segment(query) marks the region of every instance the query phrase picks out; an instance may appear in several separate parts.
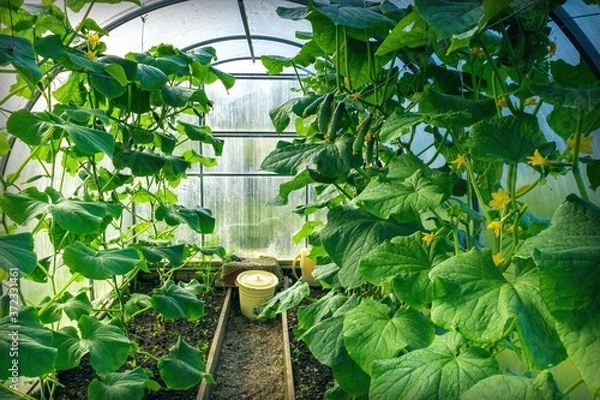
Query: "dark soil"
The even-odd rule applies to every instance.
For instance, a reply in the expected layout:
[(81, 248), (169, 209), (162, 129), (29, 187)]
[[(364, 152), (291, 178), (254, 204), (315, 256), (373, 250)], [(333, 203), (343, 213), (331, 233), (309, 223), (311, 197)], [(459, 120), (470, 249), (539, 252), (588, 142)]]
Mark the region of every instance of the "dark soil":
[[(190, 322), (184, 319), (172, 320), (165, 320), (152, 310), (146, 312), (135, 317), (128, 325), (131, 339), (135, 341), (141, 349), (160, 357), (168, 353), (169, 349), (177, 342), (179, 335), (189, 344), (195, 346), (204, 351), (206, 357), (215, 332), (225, 294), (223, 290), (217, 289), (201, 296), (205, 303), (205, 315), (198, 320)], [(89, 357), (85, 356), (78, 368), (60, 373), (59, 380), (63, 386), (57, 391), (56, 399), (61, 400), (87, 399), (87, 386), (97, 375), (89, 363)], [(166, 389), (147, 393), (144, 399), (151, 400), (167, 399), (172, 400), (195, 400), (198, 392), (198, 385), (185, 391), (177, 391)], [(150, 369), (154, 375), (153, 379), (160, 383), (162, 387), (166, 387), (161, 378), (155, 361), (148, 359), (142, 360), (141, 366)]]
[[(295, 308), (287, 311), (290, 347), (296, 400), (310, 400), (323, 399), (325, 392), (334, 385), (334, 380), (331, 368), (321, 363), (315, 359), (305, 343), (301, 340), (296, 338), (293, 331), (294, 326), (297, 324), (297, 313)], [(311, 288), (311, 298), (317, 298), (321, 296), (322, 290), (315, 288)]]
[(280, 319), (256, 322), (248, 319), (241, 312), (239, 305), (239, 300), (236, 292), (232, 302), (231, 311), (215, 376), (216, 384), (212, 387), (210, 400), (270, 400), (283, 399), (285, 395), (285, 376), (284, 367), (283, 336)]
[[(285, 379), (283, 354), (283, 336), (280, 317), (276, 320), (256, 322), (249, 320), (241, 314), (238, 297), (235, 291), (223, 346), (214, 377), (216, 382), (211, 391), (210, 400), (273, 400), (285, 398)], [(181, 335), (186, 342), (203, 350), (206, 358), (215, 332), (225, 294), (220, 288), (201, 296), (205, 303), (205, 315), (197, 321), (189, 322), (185, 320), (165, 320), (152, 310), (137, 316), (128, 324), (131, 339), (142, 349), (159, 357), (167, 353)], [(316, 360), (302, 341), (295, 338), (293, 328), (297, 321), (296, 310), (288, 310), (289, 338), (296, 400), (322, 399), (327, 389), (334, 385), (331, 369)], [(78, 368), (60, 373), (59, 378), (62, 386), (57, 391), (55, 398), (59, 400), (87, 399), (87, 386), (97, 375), (89, 363), (89, 356), (85, 356)], [(198, 393), (198, 385), (185, 391), (162, 389), (157, 392), (147, 392), (145, 400), (195, 400)], [(153, 379), (165, 387), (155, 362), (150, 359), (140, 359), (141, 365), (154, 373)], [(316, 298), (320, 297), (320, 289), (312, 289), (311, 297)], [(151, 286), (136, 289), (141, 292)]]

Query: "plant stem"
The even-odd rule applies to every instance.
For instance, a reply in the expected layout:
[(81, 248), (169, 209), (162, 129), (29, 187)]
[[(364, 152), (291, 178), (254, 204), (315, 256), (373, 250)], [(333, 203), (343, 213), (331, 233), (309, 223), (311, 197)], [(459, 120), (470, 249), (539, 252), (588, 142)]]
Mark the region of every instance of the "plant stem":
[(79, 273), (74, 273), (59, 291), (38, 311), (38, 315), (40, 315), (47, 311), (50, 306), (65, 292), (71, 284), (78, 280), (81, 276)]
[(125, 308), (124, 301), (117, 280), (116, 275), (112, 275), (112, 280), (114, 287), (115, 292), (119, 303), (119, 307), (121, 312), (118, 313), (120, 321), (125, 328), (126, 326), (123, 312)]
[(297, 66), (294, 62), (293, 64), (293, 67), (294, 71), (297, 81), (299, 84), (303, 94), (306, 95), (307, 93), (307, 91), (302, 82), (302, 80), (299, 74)]
[(146, 351), (142, 350), (137, 350), (136, 353), (137, 354), (148, 357), (148, 358), (153, 359), (153, 360), (158, 362), (160, 359), (160, 358)]
[(492, 220), (488, 213), (486, 209), (483, 205), (485, 204), (483, 200), (483, 198), (480, 192), (474, 175), (472, 171), (472, 169), (470, 165), (468, 165), (466, 169), (467, 169), (467, 173), (469, 178), (470, 184), (479, 203), (482, 206), (481, 209), (488, 223)]
[(335, 61), (334, 63), (336, 79), (336, 86), (338, 91), (342, 91), (341, 76), (339, 65), (341, 63), (340, 58), (340, 28), (336, 23), (335, 27), (336, 43), (336, 53), (335, 57), (337, 60), (337, 64)]
[(570, 393), (583, 383), (583, 378), (580, 377), (562, 392), (566, 395)]
[(572, 170), (577, 187), (581, 197), (585, 200), (589, 200), (586, 188), (582, 178), (581, 173), (579, 166), (579, 153), (581, 141), (582, 132), (583, 116), (583, 110), (580, 110), (578, 117), (577, 123), (577, 127), (575, 135), (575, 142), (573, 147), (572, 162)]
[(351, 194), (349, 193), (337, 183), (333, 183), (333, 184), (344, 196), (350, 200), (354, 199), (353, 198)]
[(8, 385), (3, 385), (3, 389), (7, 391), (11, 394), (17, 397), (28, 400), (37, 400), (33, 397), (32, 397), (25, 393), (23, 393), (17, 390), (13, 389)]
[(138, 315), (143, 313), (152, 308), (152, 306), (150, 305), (146, 307), (139, 310), (132, 314), (129, 318), (129, 320), (131, 320)]

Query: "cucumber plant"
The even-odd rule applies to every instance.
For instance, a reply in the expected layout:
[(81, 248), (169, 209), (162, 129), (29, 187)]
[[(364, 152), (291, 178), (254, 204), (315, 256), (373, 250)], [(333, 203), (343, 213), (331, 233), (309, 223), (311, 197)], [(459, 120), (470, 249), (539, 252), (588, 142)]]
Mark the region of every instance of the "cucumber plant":
[[(322, 209), (327, 220), (307, 224), (295, 238), (307, 237), (319, 259), (314, 274), (328, 290), (325, 296), (299, 308), (296, 331), (320, 362), (332, 368), (336, 384), (324, 398), (424, 399), (517, 398), (559, 398), (577, 390), (596, 399), (600, 394), (597, 356), (600, 352), (600, 264), (600, 227), (598, 149), (590, 144), (598, 139), (600, 109), (598, 80), (584, 63), (572, 65), (555, 58), (556, 45), (550, 36), (549, 15), (558, 2), (504, 2), (492, 8), (485, 2), (417, 0), (403, 8), (390, 1), (348, 2), (311, 1), (307, 6), (277, 9), (281, 18), (304, 18), (312, 25), (312, 34), (296, 57), (262, 57), (267, 70), (299, 66), (312, 69), (312, 75), (300, 77), (302, 94), (271, 113), (275, 127), (281, 131), (294, 116), (302, 134), (291, 143), (283, 141), (263, 160), (262, 169), (290, 177), (294, 184), (284, 183), (277, 197), (287, 199), (291, 188), (315, 187), (316, 201), (298, 205), (296, 213), (305, 216)], [(326, 94), (345, 107), (340, 129), (325, 131), (323, 118), (301, 113), (309, 99)], [(551, 220), (533, 214), (553, 178), (571, 182), (574, 191), (556, 206)], [(271, 300), (261, 316), (270, 317), (284, 309), (298, 306), (309, 294), (307, 283), (300, 281)], [(555, 366), (563, 367), (567, 358), (581, 377), (557, 385)]]
[[(149, 357), (157, 361), (164, 384), (169, 388), (184, 390), (211, 376), (206, 374), (200, 350), (180, 339), (166, 356), (159, 358), (140, 348), (127, 335), (126, 322), (139, 313), (152, 307), (165, 318), (194, 320), (204, 315), (198, 282), (182, 286), (172, 281), (173, 270), (199, 258), (225, 255), (223, 247), (174, 244), (175, 232), (184, 227), (198, 236), (212, 233), (215, 222), (210, 209), (180, 206), (176, 188), (193, 165), (213, 166), (217, 161), (194, 150), (190, 144), (209, 146), (218, 158), (224, 145), (202, 121), (213, 105), (204, 90), (204, 85), (216, 81), (230, 89), (235, 78), (211, 66), (217, 55), (210, 46), (187, 54), (168, 44), (158, 44), (144, 52), (118, 56), (110, 54), (102, 38), (110, 34), (89, 17), (94, 1), (65, 2), (62, 9), (50, 2), (32, 8), (21, 1), (8, 1), (1, 7), (0, 57), (3, 79), (13, 82), (0, 104), (8, 117), (0, 141), (3, 171), (0, 177), (0, 275), (2, 279), (2, 313), (0, 329), (0, 393), (29, 398), (19, 390), (19, 379), (37, 379), (41, 398), (52, 398), (59, 384), (58, 372), (77, 367), (86, 353), (98, 377), (88, 386), (89, 399), (113, 397), (141, 398), (145, 391), (162, 388), (148, 370), (139, 367), (126, 369), (127, 360)], [(146, 271), (153, 264), (160, 276), (160, 283), (149, 295), (127, 292), (138, 271)], [(111, 287), (114, 302), (103, 303), (91, 296), (98, 284)], [(45, 299), (36, 298), (35, 290), (25, 290), (29, 281), (50, 289)], [(27, 107), (9, 109), (15, 97), (29, 101)], [(81, 22), (73, 26), (68, 15), (81, 12)]]

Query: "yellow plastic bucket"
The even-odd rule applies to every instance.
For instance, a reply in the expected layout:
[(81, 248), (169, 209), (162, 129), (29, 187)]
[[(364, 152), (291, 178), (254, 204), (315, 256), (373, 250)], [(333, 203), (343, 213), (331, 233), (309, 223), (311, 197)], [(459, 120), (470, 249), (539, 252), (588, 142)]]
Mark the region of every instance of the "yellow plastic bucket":
[(278, 279), (276, 275), (268, 271), (256, 270), (248, 270), (239, 274), (236, 279), (236, 283), (239, 288), (240, 307), (243, 315), (251, 319), (256, 319), (262, 310), (263, 304), (274, 296), (276, 286), (278, 285)]

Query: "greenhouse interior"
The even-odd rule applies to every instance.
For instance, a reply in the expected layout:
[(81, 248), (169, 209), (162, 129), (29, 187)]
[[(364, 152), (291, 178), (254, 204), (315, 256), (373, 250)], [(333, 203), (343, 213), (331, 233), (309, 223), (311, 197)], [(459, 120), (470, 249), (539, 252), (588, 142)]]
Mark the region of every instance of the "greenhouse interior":
[(261, 399), (441, 399), (600, 399), (600, 0), (127, 0), (0, 0), (0, 399)]

